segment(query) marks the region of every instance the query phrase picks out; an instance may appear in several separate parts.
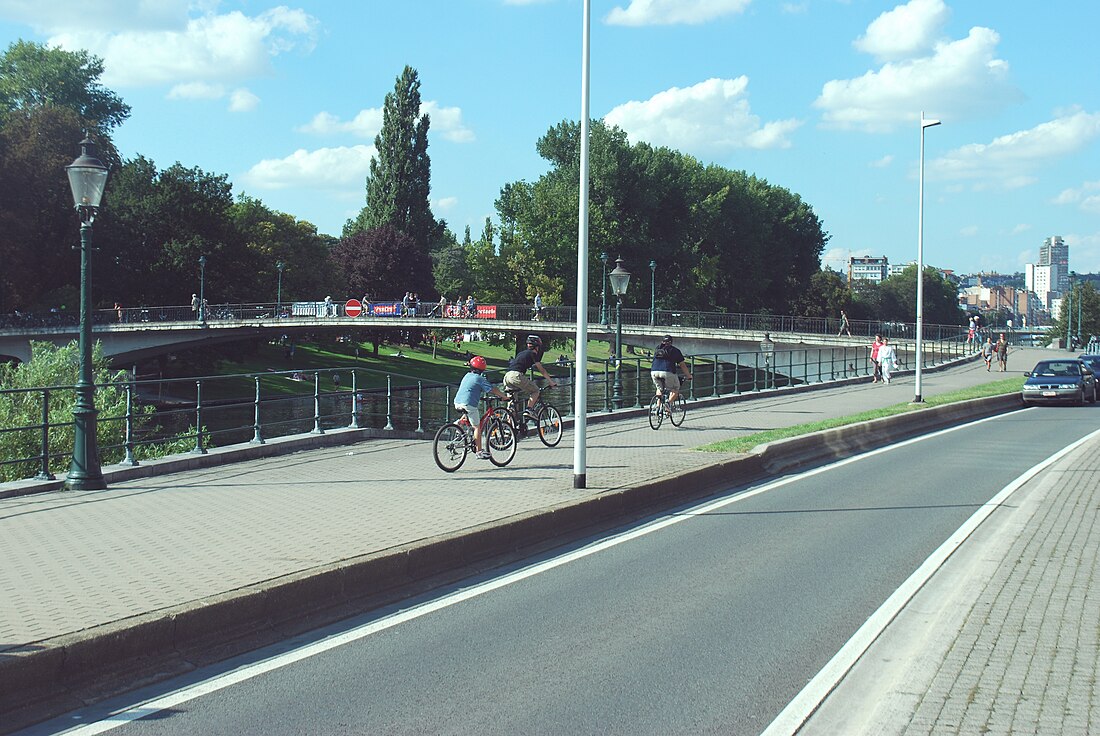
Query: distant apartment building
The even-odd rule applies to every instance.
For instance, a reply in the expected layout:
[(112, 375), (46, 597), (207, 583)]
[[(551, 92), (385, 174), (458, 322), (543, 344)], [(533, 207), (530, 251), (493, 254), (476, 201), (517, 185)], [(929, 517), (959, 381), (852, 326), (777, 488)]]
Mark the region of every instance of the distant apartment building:
[(1060, 236), (1052, 236), (1045, 239), (1040, 248), (1039, 261), (1038, 266), (1050, 266), (1056, 269), (1052, 274), (1051, 290), (1061, 292), (1068, 290), (1069, 258), (1069, 247)]
[(865, 256), (850, 256), (848, 264), (848, 277), (849, 285), (859, 281), (866, 281), (878, 283), (886, 279), (889, 274), (889, 263), (886, 256), (879, 257)]
[(1055, 287), (1060, 273), (1059, 266), (1046, 265), (1026, 264), (1025, 269), (1025, 288), (1036, 295), (1039, 302), (1049, 309), (1051, 305), (1052, 297), (1059, 295), (1062, 291)]

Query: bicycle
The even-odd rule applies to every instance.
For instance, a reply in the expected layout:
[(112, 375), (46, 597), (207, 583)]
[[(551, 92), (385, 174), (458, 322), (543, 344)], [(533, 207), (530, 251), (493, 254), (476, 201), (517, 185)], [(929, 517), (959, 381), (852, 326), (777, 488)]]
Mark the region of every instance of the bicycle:
[(505, 406), (497, 405), (492, 410), (492, 414), (515, 429), (519, 438), (526, 435), (528, 422), (533, 419), (538, 437), (545, 446), (554, 447), (560, 443), (563, 432), (561, 415), (557, 408), (545, 400), (545, 393), (550, 388), (543, 388), (540, 392), (540, 396), (530, 414), (526, 414), (526, 409), (521, 389), (505, 388), (505, 392), (509, 397)]
[[(456, 421), (445, 424), (438, 429), (433, 440), (433, 456), (437, 466), (445, 472), (455, 472), (463, 465), (468, 454), (476, 451), (472, 427), (467, 412), (463, 411), (461, 416)], [(517, 439), (515, 431), (509, 423), (502, 421), (490, 411), (486, 411), (479, 423), (483, 447), (488, 451), (490, 463), (498, 467), (507, 466), (515, 456), (517, 448)]]
[(654, 430), (659, 429), (666, 415), (672, 424), (677, 427), (681, 426), (686, 416), (686, 401), (683, 391), (683, 386), (686, 382), (686, 378), (681, 385), (681, 389), (675, 401), (670, 403), (665, 401), (663, 393), (657, 393), (651, 401), (648, 413), (649, 425)]

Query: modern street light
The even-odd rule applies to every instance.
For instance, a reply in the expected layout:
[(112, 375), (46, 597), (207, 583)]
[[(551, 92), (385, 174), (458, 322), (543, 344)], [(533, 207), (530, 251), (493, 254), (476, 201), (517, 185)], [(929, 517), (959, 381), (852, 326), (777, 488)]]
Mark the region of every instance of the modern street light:
[(1063, 300), (1062, 310), (1066, 317), (1067, 324), (1066, 337), (1066, 350), (1073, 352), (1072, 329), (1073, 320), (1072, 303), (1074, 281), (1076, 276), (1075, 272), (1070, 272), (1068, 281), (1069, 283), (1069, 289)]
[(205, 267), (207, 260), (205, 255), (201, 255), (198, 260), (200, 267), (200, 283), (199, 306), (199, 316), (200, 324), (205, 326), (206, 322), (206, 301), (204, 295)]
[(924, 195), (924, 132), (926, 128), (940, 125), (940, 121), (936, 120), (926, 119), (922, 110), (920, 122), (919, 202), (918, 227), (918, 247), (916, 283), (916, 328), (915, 359), (916, 363), (915, 374), (915, 394), (914, 403), (922, 403), (922, 358), (923, 306), (923, 233)]
[(651, 260), (649, 264), (651, 272), (651, 294), (650, 317), (650, 326), (655, 326), (656, 311), (655, 304), (655, 272), (657, 265), (656, 260)]
[(621, 370), (622, 350), (622, 298), (626, 293), (631, 275), (623, 266), (623, 261), (620, 256), (616, 261), (616, 266), (609, 276), (611, 283), (612, 290), (617, 299), (616, 306), (616, 332), (615, 355), (615, 374), (612, 399), (614, 408), (621, 409), (623, 404), (622, 391), (622, 374)]
[(1081, 294), (1076, 294), (1077, 314), (1076, 337), (1076, 344), (1081, 347), (1082, 343), (1082, 315), (1083, 293)]
[(600, 317), (600, 324), (606, 327), (608, 323), (607, 306), (606, 302), (607, 296), (607, 269), (608, 255), (605, 251), (600, 253), (599, 258), (602, 263), (603, 271), (601, 282), (602, 286), (602, 291)]
[(276, 264), (278, 275), (277, 300), (277, 306), (276, 317), (281, 318), (281, 285), (283, 273), (286, 266), (285, 261), (279, 260)]
[(76, 210), (80, 219), (81, 262), (79, 357), (79, 376), (75, 387), (76, 401), (73, 409), (74, 425), (74, 443), (72, 461), (64, 486), (69, 490), (100, 490), (107, 487), (100, 466), (97, 442), (97, 410), (95, 406), (95, 388), (93, 376), (91, 327), (90, 262), (92, 224), (98, 211), (108, 176), (108, 169), (96, 156), (95, 145), (88, 137), (81, 141), (81, 155), (66, 168)]
[(587, 359), (589, 286), (589, 153), (590, 101), (589, 97), (590, 55), (591, 0), (583, 0), (582, 7), (580, 151), (578, 212), (577, 283), (576, 301), (577, 315), (575, 331), (575, 358), (577, 369), (574, 376), (573, 487), (577, 489), (587, 488), (586, 459), (587, 415), (588, 386), (587, 381)]

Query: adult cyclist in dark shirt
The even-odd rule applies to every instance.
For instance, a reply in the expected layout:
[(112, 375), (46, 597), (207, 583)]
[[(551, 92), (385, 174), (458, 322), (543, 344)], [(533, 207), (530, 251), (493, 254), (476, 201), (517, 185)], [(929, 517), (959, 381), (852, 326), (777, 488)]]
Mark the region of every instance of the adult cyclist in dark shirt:
[(673, 340), (672, 336), (666, 335), (660, 344), (655, 350), (651, 366), (651, 378), (657, 390), (658, 395), (664, 393), (668, 396), (666, 405), (670, 405), (678, 398), (681, 382), (675, 371), (678, 365), (686, 379), (690, 380), (692, 376), (682, 352), (672, 344)]
[(527, 372), (533, 367), (537, 369), (548, 382), (548, 387), (552, 388), (557, 385), (541, 363), (544, 347), (541, 338), (536, 335), (529, 335), (526, 340), (526, 348), (509, 361), (509, 370), (505, 373), (503, 382), (506, 387), (520, 390), (529, 395), (527, 406), (529, 412), (534, 408), (540, 396), (540, 392), (536, 384), (527, 376)]

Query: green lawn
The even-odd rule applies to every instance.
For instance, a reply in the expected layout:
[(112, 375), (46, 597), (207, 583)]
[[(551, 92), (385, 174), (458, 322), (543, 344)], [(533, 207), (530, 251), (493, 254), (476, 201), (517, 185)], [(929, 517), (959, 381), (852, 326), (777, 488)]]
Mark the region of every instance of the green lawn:
[(1023, 384), (1023, 376), (993, 382), (936, 396), (926, 397), (923, 404), (904, 403), (852, 415), (760, 432), (703, 446), (696, 449), (706, 452), (744, 453), (761, 444), (833, 428), (942, 405), (980, 398), (1020, 392)]

